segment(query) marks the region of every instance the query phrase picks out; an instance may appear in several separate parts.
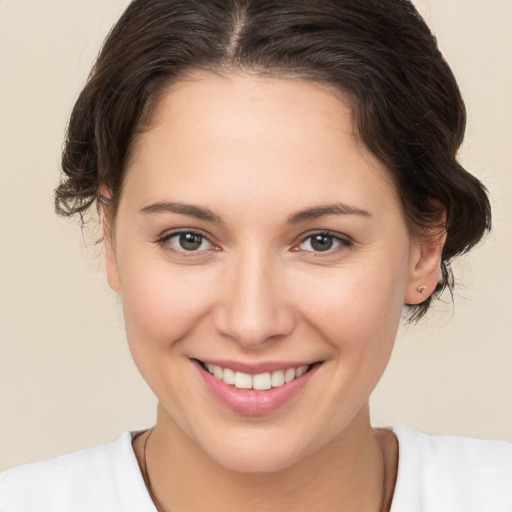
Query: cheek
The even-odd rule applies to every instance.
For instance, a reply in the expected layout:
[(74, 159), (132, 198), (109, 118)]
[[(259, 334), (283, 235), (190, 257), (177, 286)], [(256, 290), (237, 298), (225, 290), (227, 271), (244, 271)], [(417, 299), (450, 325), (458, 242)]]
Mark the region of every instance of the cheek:
[[(402, 259), (395, 253), (396, 258), (379, 258), (379, 264), (373, 265), (366, 259), (365, 264), (336, 269), (328, 275), (319, 276), (304, 283), (304, 288), (308, 293), (302, 293), (303, 315), (327, 343), (330, 347), (330, 353), (336, 363), (332, 367), (332, 381), (338, 383), (337, 387), (340, 401), (349, 400), (349, 394), (358, 405), (364, 403), (378, 382), (390, 359), (401, 316), (407, 272), (407, 258)], [(326, 410), (330, 409), (331, 404), (325, 403)]]
[(131, 346), (145, 344), (164, 349), (177, 342), (196, 327), (206, 313), (209, 296), (215, 288), (214, 280), (209, 272), (199, 269), (192, 269), (188, 267), (170, 269), (170, 265), (164, 264), (142, 265), (134, 265), (132, 271), (128, 268), (123, 269), (123, 275), (131, 276), (122, 282), (123, 296), (123, 307), (128, 340)]
[(168, 396), (163, 390), (169, 390), (169, 373), (172, 369), (175, 381), (180, 383), (181, 396), (194, 396), (193, 390), (186, 393), (184, 387), (188, 381), (184, 372), (188, 365), (181, 364), (186, 356), (187, 346), (186, 342), (187, 336), (199, 329), (207, 313), (210, 299), (205, 293), (212, 293), (213, 286), (211, 276), (188, 268), (171, 270), (166, 261), (162, 264), (142, 265), (132, 265), (132, 273), (125, 267), (122, 274), (130, 277), (122, 282), (123, 311), (125, 320), (127, 342), (134, 361), (140, 372), (154, 393), (167, 404), (173, 406), (173, 416), (178, 417), (179, 407), (186, 407), (186, 403), (180, 403), (175, 392)]
[(386, 271), (362, 265), (350, 268), (331, 269), (327, 272), (313, 276), (303, 276), (301, 300), (303, 314), (313, 323), (323, 330), (325, 335), (335, 343), (338, 339), (346, 345), (361, 349), (363, 345), (393, 339), (399, 322), (403, 305), (406, 273), (402, 265), (388, 266)]

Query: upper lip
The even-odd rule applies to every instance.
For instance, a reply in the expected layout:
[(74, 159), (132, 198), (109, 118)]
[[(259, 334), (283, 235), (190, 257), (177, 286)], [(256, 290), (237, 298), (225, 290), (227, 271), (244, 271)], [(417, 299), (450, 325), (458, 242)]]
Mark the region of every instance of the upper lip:
[(286, 370), (290, 368), (297, 368), (303, 366), (315, 364), (315, 363), (320, 361), (269, 361), (253, 363), (232, 360), (210, 359), (201, 359), (195, 358), (199, 361), (203, 363), (230, 369), (236, 372), (240, 372), (253, 375), (281, 370)]

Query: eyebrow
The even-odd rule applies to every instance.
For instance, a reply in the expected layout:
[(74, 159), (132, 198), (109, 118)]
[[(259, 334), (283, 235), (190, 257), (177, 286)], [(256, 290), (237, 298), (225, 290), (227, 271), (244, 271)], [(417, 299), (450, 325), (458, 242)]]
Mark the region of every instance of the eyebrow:
[(312, 220), (328, 215), (357, 215), (365, 217), (372, 217), (372, 214), (368, 210), (362, 209), (342, 203), (336, 203), (334, 204), (324, 205), (305, 209), (291, 215), (288, 219), (288, 224), (297, 224), (305, 221)]
[(193, 205), (174, 202), (156, 202), (145, 207), (140, 210), (141, 213), (175, 213), (190, 216), (202, 220), (210, 222), (223, 223), (223, 220), (217, 215), (207, 208)]

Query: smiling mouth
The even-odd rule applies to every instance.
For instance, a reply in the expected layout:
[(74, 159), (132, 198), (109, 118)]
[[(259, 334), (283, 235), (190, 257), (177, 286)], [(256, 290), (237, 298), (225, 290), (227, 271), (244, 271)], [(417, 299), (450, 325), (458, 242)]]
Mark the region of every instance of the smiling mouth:
[(290, 368), (257, 374), (254, 375), (207, 363), (197, 360), (202, 368), (213, 376), (218, 380), (223, 382), (238, 389), (262, 391), (281, 387), (300, 378), (314, 367), (321, 363), (317, 363), (299, 366), (295, 368)]

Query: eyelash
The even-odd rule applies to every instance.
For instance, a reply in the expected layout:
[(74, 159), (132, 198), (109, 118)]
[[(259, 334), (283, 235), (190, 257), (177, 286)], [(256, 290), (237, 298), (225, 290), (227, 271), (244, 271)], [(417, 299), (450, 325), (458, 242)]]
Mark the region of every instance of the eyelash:
[[(179, 230), (176, 230), (166, 234), (155, 241), (156, 244), (171, 252), (186, 256), (187, 257), (192, 257), (200, 255), (204, 255), (205, 252), (211, 250), (219, 250), (219, 248), (212, 243), (207, 235), (195, 229), (183, 229)], [(211, 247), (205, 250), (205, 249), (199, 251), (195, 250), (187, 250), (178, 248), (172, 246), (171, 239), (180, 237), (182, 235), (192, 235), (201, 238), (201, 244), (206, 241)]]
[[(202, 255), (211, 250), (217, 251), (221, 249), (211, 242), (208, 236), (200, 231), (193, 229), (181, 229), (164, 235), (154, 242), (169, 251), (190, 257)], [(321, 231), (310, 232), (300, 237), (299, 242), (292, 247), (292, 252), (300, 252), (300, 246), (309, 240), (313, 240), (314, 237), (323, 237), (328, 238), (339, 245), (333, 249), (329, 247), (326, 251), (302, 250), (307, 253), (312, 257), (316, 257), (329, 256), (345, 249), (349, 248), (353, 245), (353, 241), (346, 237), (334, 232), (326, 230), (319, 230)], [(201, 244), (206, 241), (211, 246), (207, 249), (199, 250), (189, 250), (181, 249), (172, 246), (170, 241), (174, 238), (177, 238), (182, 235), (192, 235), (201, 238)]]
[(347, 237), (343, 236), (338, 233), (326, 230), (319, 230), (321, 231), (310, 232), (305, 235), (301, 236), (299, 242), (292, 250), (299, 252), (297, 247), (303, 244), (307, 241), (319, 236), (328, 238), (340, 245), (333, 249), (330, 248), (325, 251), (304, 250), (303, 252), (309, 253), (308, 256), (313, 257), (323, 257), (332, 255), (349, 248), (353, 245), (353, 241)]

